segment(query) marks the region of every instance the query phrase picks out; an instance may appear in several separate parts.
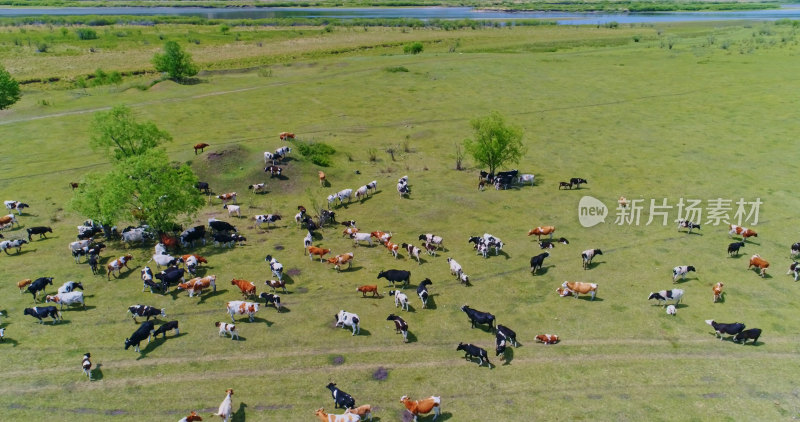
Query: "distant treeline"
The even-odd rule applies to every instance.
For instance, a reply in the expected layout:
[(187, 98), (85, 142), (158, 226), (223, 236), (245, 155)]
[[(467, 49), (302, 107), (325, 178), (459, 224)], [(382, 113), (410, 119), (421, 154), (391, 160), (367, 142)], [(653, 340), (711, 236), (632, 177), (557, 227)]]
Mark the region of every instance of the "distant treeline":
[(432, 19), (428, 20), (396, 18), (373, 19), (369, 18), (347, 19), (323, 18), (275, 18), (253, 19), (210, 19), (201, 17), (179, 16), (138, 16), (126, 15), (122, 16), (90, 15), (42, 15), (38, 16), (0, 18), (0, 25), (5, 26), (34, 25), (85, 25), (89, 26), (134, 25), (150, 26), (160, 24), (211, 25), (246, 26), (273, 26), (278, 27), (301, 26), (381, 27), (436, 28), (448, 30), (470, 28), (477, 29), (482, 27), (555, 25), (555, 21), (529, 19), (525, 20), (473, 20), (469, 19), (453, 20)]
[(542, 1), (532, 0), (519, 2), (515, 1), (457, 0), (406, 0), (402, 1), (392, 0), (381, 1), (377, 0), (324, 0), (304, 2), (263, 2), (243, 0), (239, 1), (193, 1), (189, 0), (175, 1), (166, 0), (144, 1), (127, 0), (111, 1), (77, 0), (0, 0), (0, 6), (39, 7), (187, 7), (232, 8), (250, 7), (261, 8), (288, 7), (429, 7), (434, 6), (471, 7), (498, 10), (517, 11), (540, 11), (585, 12), (598, 11), (609, 12), (722, 11), (776, 9), (787, 1), (672, 1), (665, 0), (639, 1), (622, 0), (618, 1)]

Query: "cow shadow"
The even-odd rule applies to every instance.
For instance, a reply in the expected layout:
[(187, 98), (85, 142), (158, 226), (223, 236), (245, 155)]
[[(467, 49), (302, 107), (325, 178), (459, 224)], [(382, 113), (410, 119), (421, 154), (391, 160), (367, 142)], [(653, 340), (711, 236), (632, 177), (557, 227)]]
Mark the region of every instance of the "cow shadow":
[(248, 406), (244, 403), (240, 402), (239, 406), (235, 413), (232, 416), (232, 422), (244, 422), (246, 421), (246, 417), (245, 408)]
[(347, 269), (343, 269), (339, 272), (356, 272), (360, 271), (365, 268), (361, 266), (355, 266), (355, 265)]
[(11, 344), (11, 347), (15, 347), (18, 345), (18, 341), (15, 340), (11, 338), (5, 338), (1, 341), (0, 342), (0, 346), (2, 346), (4, 344)]
[(593, 261), (586, 266), (586, 270), (589, 270), (594, 268), (600, 265), (605, 263), (605, 261)]
[[(465, 357), (465, 359), (469, 362), (474, 363), (482, 367), (481, 361), (480, 357), (474, 356), (470, 357)], [(488, 366), (490, 370), (494, 368), (496, 366), (493, 364), (489, 364)], [(488, 351), (487, 353), (487, 358), (488, 356)]]
[[(370, 336), (372, 335), (370, 331), (366, 329), (362, 328), (360, 328), (360, 330), (356, 336)], [(348, 326), (348, 331), (349, 329), (352, 334), (352, 331)]]
[(514, 348), (510, 347), (507, 347), (502, 357), (504, 358), (502, 366), (507, 366), (511, 364), (511, 362), (514, 358)]
[(137, 357), (136, 361), (146, 358), (148, 354), (158, 347), (161, 344), (165, 341), (162, 337), (159, 339), (154, 339), (149, 343), (144, 346), (140, 346), (140, 350), (139, 357)]
[[(497, 254), (493, 255), (497, 257), (502, 256), (506, 259), (506, 260), (511, 259), (510, 255), (503, 250), (500, 250)], [(490, 255), (491, 257), (491, 254)]]
[[(761, 274), (760, 269), (759, 269), (756, 267), (755, 267), (750, 270), (750, 271), (760, 276)], [(771, 274), (767, 273), (766, 272), (762, 278), (765, 279), (771, 279), (773, 278)]]
[(417, 336), (411, 332), (409, 330), (407, 333), (407, 343), (416, 343), (418, 340)]
[(699, 280), (699, 278), (697, 277), (687, 277), (685, 278), (680, 278), (676, 280), (673, 284), (681, 284), (694, 280)]
[(734, 255), (728, 254), (728, 257), (731, 258), (735, 259), (739, 259), (745, 255), (739, 254)]
[(761, 246), (761, 244), (756, 242), (750, 241), (746, 239), (741, 241), (744, 242), (747, 244), (755, 245), (757, 246)]
[(282, 276), (281, 281), (285, 282), (285, 284), (294, 284), (294, 281), (292, 277), (285, 273), (283, 273)]
[(532, 277), (533, 276), (538, 275), (546, 275), (548, 272), (550, 267), (554, 267), (556, 265), (549, 265), (547, 266), (543, 266), (535, 271), (536, 272), (531, 272)]
[(255, 323), (263, 322), (263, 323), (267, 325), (267, 327), (271, 327), (273, 324), (274, 323), (263, 318), (258, 317), (254, 317), (252, 322)]
[(578, 296), (578, 300), (581, 300), (593, 302), (601, 302), (605, 301), (603, 299), (599, 297), (594, 297), (596, 298), (592, 299), (591, 295), (581, 295), (583, 296)]
[(28, 253), (35, 252), (38, 250), (36, 249), (23, 249), (19, 252), (14, 252), (9, 254), (9, 256), (16, 256), (23, 255)]
[(438, 294), (430, 294), (427, 301), (426, 305), (424, 309), (434, 310), (438, 308), (436, 303), (435, 296), (438, 296)]
[[(94, 309), (96, 309), (96, 306), (86, 305), (85, 307), (79, 308), (72, 308), (72, 309), (84, 311), (88, 311)], [(69, 308), (66, 308), (66, 310), (69, 310)]]
[[(280, 314), (287, 313), (291, 313), (292, 311), (290, 308), (284, 305), (280, 306), (282, 307), (276, 309), (276, 311)], [(264, 308), (268, 307), (266, 306), (268, 305), (264, 305)], [(269, 305), (270, 307), (274, 307), (273, 305)]]
[(99, 381), (101, 380), (105, 377), (101, 368), (103, 363), (99, 363), (94, 366), (96, 367), (91, 370), (92, 377), (91, 381)]
[(476, 328), (480, 330), (490, 334), (494, 334), (495, 333), (494, 328), (486, 324), (476, 324), (476, 326), (471, 328)]
[(205, 300), (221, 295), (227, 292), (229, 290), (225, 289), (219, 289), (216, 291), (212, 291), (209, 293), (205, 295), (200, 294), (200, 298), (197, 304), (201, 304), (205, 302)]

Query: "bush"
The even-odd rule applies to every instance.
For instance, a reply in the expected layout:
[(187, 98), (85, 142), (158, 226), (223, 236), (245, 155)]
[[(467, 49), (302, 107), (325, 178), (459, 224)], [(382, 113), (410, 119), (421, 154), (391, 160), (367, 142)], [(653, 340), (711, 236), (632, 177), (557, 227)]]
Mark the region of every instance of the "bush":
[(392, 67), (388, 67), (384, 69), (386, 71), (390, 73), (405, 72), (409, 72), (409, 71), (406, 67), (402, 66), (396, 66)]
[(79, 40), (93, 40), (98, 38), (97, 32), (95, 30), (88, 28), (79, 28), (75, 31), (77, 35)]
[(412, 42), (414, 43), (406, 44), (403, 49), (403, 50), (405, 54), (418, 54), (422, 52), (423, 50), (423, 44), (420, 42)]
[(329, 167), (331, 164), (330, 155), (335, 154), (335, 149), (329, 145), (324, 143), (297, 143), (297, 149), (299, 153), (310, 160), (314, 164), (324, 167)]

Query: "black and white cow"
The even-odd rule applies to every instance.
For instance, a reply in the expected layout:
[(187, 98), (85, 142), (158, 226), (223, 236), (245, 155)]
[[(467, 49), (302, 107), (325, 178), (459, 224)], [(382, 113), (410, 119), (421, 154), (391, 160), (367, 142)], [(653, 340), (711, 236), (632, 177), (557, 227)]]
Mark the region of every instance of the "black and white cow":
[(355, 408), (355, 401), (353, 397), (347, 393), (337, 388), (335, 383), (330, 383), (326, 386), (331, 392), (333, 398), (335, 402), (335, 408)]
[(84, 290), (82, 283), (73, 281), (68, 281), (58, 288), (58, 292), (59, 294), (64, 293), (68, 293), (73, 291), (76, 289)]
[(669, 290), (664, 290), (657, 292), (653, 292), (649, 294), (648, 300), (656, 299), (660, 305), (661, 304), (666, 305), (666, 302), (670, 300), (675, 300), (676, 305), (681, 302), (684, 291), (681, 289), (671, 289)]
[(39, 239), (46, 238), (46, 233), (52, 233), (52, 228), (44, 226), (34, 226), (36, 227), (27, 228), (26, 230), (28, 234), (28, 241), (32, 241), (32, 235), (40, 235)]
[(145, 339), (148, 339), (148, 344), (149, 342), (150, 335), (154, 327), (154, 323), (150, 321), (144, 321), (138, 328), (130, 337), (125, 339), (125, 350), (126, 350), (133, 345), (135, 351), (140, 353), (139, 343)]
[(132, 317), (135, 323), (137, 322), (136, 317), (145, 317), (148, 322), (150, 317), (166, 317), (165, 309), (160, 309), (153, 307), (145, 305), (141, 305), (137, 304), (129, 307), (128, 312)]
[(800, 242), (799, 242), (791, 245), (790, 251), (790, 255), (792, 258), (800, 254)]
[(39, 277), (28, 286), (27, 291), (33, 295), (34, 300), (35, 302), (39, 292), (44, 290), (47, 285), (52, 285), (53, 277)]
[(427, 301), (429, 297), (429, 293), (426, 286), (433, 285), (432, 281), (428, 278), (421, 281), (417, 289), (417, 293), (421, 300), (423, 305), (423, 310), (427, 305)]
[(575, 186), (579, 189), (581, 184), (588, 184), (588, 182), (586, 179), (580, 178), (571, 178), (570, 181), (570, 185), (574, 185)]
[(265, 261), (269, 264), (272, 274), (277, 277), (279, 281), (282, 281), (283, 265), (270, 255), (266, 255)]
[(535, 274), (536, 270), (541, 269), (545, 258), (549, 257), (550, 256), (549, 252), (545, 252), (543, 253), (538, 255), (531, 258), (530, 263), (530, 267), (531, 273)]
[(688, 233), (691, 233), (693, 229), (701, 229), (701, 225), (687, 220), (682, 219), (678, 219), (678, 225), (677, 227), (679, 232), (682, 228), (688, 229)]
[(9, 200), (5, 201), (4, 202), (4, 203), (7, 209), (12, 211), (13, 213), (13, 210), (17, 210), (19, 216), (20, 214), (21, 216), (21, 210), (25, 208), (29, 208), (28, 204), (13, 200), (7, 201)]
[(740, 248), (745, 246), (745, 242), (733, 242), (735, 243), (730, 243), (728, 247), (727, 252), (729, 255), (733, 255), (734, 253), (738, 256)]
[(11, 255), (8, 253), (8, 249), (15, 248), (17, 253), (19, 253), (23, 244), (27, 244), (29, 241), (22, 239), (14, 239), (12, 240), (8, 240), (0, 242), (0, 249), (8, 255)]
[(395, 323), (396, 333), (402, 333), (405, 342), (409, 342), (407, 337), (408, 333), (408, 325), (401, 317), (391, 314), (387, 317), (387, 321), (392, 321)]
[(237, 232), (237, 229), (232, 225), (230, 223), (213, 218), (208, 220), (209, 227), (215, 232)]
[(148, 232), (146, 227), (137, 227), (127, 231), (123, 231), (121, 237), (123, 242), (127, 244), (136, 243), (140, 243), (152, 238), (154, 236), (149, 232)]
[(737, 343), (741, 341), (743, 345), (746, 344), (747, 340), (753, 339), (753, 345), (755, 345), (762, 332), (762, 330), (758, 328), (754, 328), (752, 329), (744, 330), (740, 332), (734, 336), (733, 341)]
[(508, 327), (497, 324), (496, 343), (496, 356), (499, 356), (504, 353), (507, 347), (507, 343), (511, 342), (515, 348), (519, 345), (516, 341), (516, 333)]
[(592, 259), (597, 255), (604, 255), (600, 249), (590, 249), (582, 252), (581, 257), (582, 257), (583, 265), (584, 270), (588, 269), (591, 265)]
[(167, 285), (179, 283), (184, 281), (185, 269), (175, 267), (171, 267), (157, 274), (155, 274), (155, 278), (161, 280), (162, 283), (166, 283)]
[(410, 271), (391, 269), (390, 270), (382, 271), (378, 273), (377, 279), (384, 278), (391, 283), (394, 288), (396, 282), (404, 282), (403, 287), (407, 287), (410, 282)]
[(212, 236), (215, 246), (232, 247), (238, 242), (241, 245), (247, 238), (236, 233), (231, 234), (221, 233), (217, 233)]
[(256, 215), (254, 218), (256, 222), (257, 225), (261, 226), (261, 224), (266, 223), (267, 223), (269, 229), (270, 224), (274, 224), (278, 221), (281, 220), (281, 216), (276, 214), (269, 214), (265, 215)]
[[(175, 329), (175, 335), (178, 336), (179, 334), (179, 322), (175, 320), (176, 321), (170, 321), (160, 326), (155, 330), (151, 332), (152, 336), (157, 338), (158, 334), (162, 334), (165, 340), (167, 331)], [(150, 337), (148, 337), (148, 342), (150, 341)]]
[(673, 274), (673, 283), (676, 283), (678, 278), (684, 279), (687, 273), (690, 272), (696, 272), (696, 268), (693, 266), (676, 266), (678, 267), (674, 267), (672, 272)]
[(746, 328), (744, 323), (718, 323), (713, 320), (706, 320), (705, 322), (709, 325), (713, 327), (715, 331), (715, 337), (719, 337), (721, 341), (724, 335), (729, 335), (733, 336), (739, 334)]
[(796, 262), (794, 262), (789, 266), (789, 270), (786, 275), (790, 274), (794, 274), (794, 277), (795, 281), (798, 281), (798, 277), (800, 276), (800, 263)]
[(55, 306), (47, 306), (43, 307), (24, 308), (24, 315), (30, 315), (38, 319), (40, 324), (43, 324), (43, 318), (48, 317), (53, 317), (53, 324), (57, 323), (58, 321), (62, 320), (61, 315), (58, 310)]
[(188, 245), (194, 246), (194, 241), (201, 240), (205, 246), (205, 235), (206, 233), (205, 226), (199, 225), (186, 230), (181, 233), (179, 238), (182, 245), (185, 247)]
[(478, 311), (469, 307), (468, 305), (464, 305), (459, 309), (466, 313), (471, 322), (471, 328), (475, 328), (476, 324), (489, 324), (491, 331), (495, 331), (494, 323), (495, 321), (495, 316), (489, 313)]
[(269, 165), (271, 166), (268, 166), (264, 169), (265, 173), (270, 173), (270, 178), (274, 178), (277, 174), (279, 177), (282, 173), (282, 168), (274, 165)]
[(99, 255), (97, 254), (90, 254), (89, 258), (88, 263), (89, 264), (93, 274), (97, 275), (98, 273), (99, 261)]
[(281, 302), (280, 296), (276, 294), (263, 292), (259, 297), (265, 300), (265, 305), (273, 304), (278, 312), (280, 312), (282, 307)]
[(552, 249), (554, 248), (554, 244), (552, 242), (548, 241), (540, 241), (539, 243), (540, 249)]
[(482, 367), (484, 360), (491, 369), (492, 365), (488, 358), (488, 355), (485, 349), (479, 347), (468, 343), (466, 344), (460, 342), (456, 350), (465, 352), (465, 359), (470, 359), (474, 357), (478, 357), (480, 359), (478, 363)]

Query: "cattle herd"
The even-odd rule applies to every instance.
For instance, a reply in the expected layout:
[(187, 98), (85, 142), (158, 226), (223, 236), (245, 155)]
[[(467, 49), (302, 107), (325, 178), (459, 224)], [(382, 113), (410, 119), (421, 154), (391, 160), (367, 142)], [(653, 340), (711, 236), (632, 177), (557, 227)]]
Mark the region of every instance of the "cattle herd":
[[(99, 256), (106, 245), (96, 239), (103, 234), (105, 242), (118, 241), (128, 246), (140, 245), (156, 238), (160, 239), (149, 261), (156, 265), (155, 272), (149, 265), (141, 269), (142, 292), (167, 294), (174, 285), (176, 292), (186, 290), (189, 297), (201, 297), (206, 292), (216, 292), (217, 275), (197, 276), (198, 270), (209, 261), (202, 256), (191, 253), (171, 256), (167, 249), (191, 249), (210, 240), (219, 248), (234, 248), (247, 240), (232, 223), (212, 218), (204, 225), (197, 225), (173, 234), (153, 233), (147, 225), (122, 229), (104, 227), (89, 220), (77, 228), (77, 240), (68, 244), (68, 249), (77, 264), (84, 256), (94, 275), (99, 273)], [(332, 207), (341, 207), (355, 199), (362, 201), (377, 193), (378, 182), (374, 180), (355, 189), (344, 189), (327, 196), (328, 209), (319, 210), (319, 216), (311, 217), (305, 207), (299, 206), (295, 221), (304, 230), (303, 249), (312, 262), (316, 258), (340, 272), (351, 271), (356, 255), (353, 251), (327, 257), (332, 250), (314, 243), (317, 229), (334, 224), (344, 225), (343, 236), (353, 240), (352, 247), (380, 245), (396, 259), (400, 250), (417, 263), (421, 273), (425, 272), (423, 253), (436, 259), (438, 252), (445, 250), (443, 237), (432, 233), (419, 234), (416, 243), (392, 241), (393, 233), (384, 231), (361, 231), (353, 220), (338, 223)], [(287, 293), (283, 266), (275, 256), (266, 255), (265, 261), (272, 276), (263, 287), (272, 291), (257, 294), (258, 287), (251, 281), (234, 278), (229, 281), (243, 297), (228, 299), (224, 311), (231, 317), (231, 323), (219, 321), (213, 322), (220, 336), (239, 341), (236, 316), (252, 321), (261, 308), (271, 305), (280, 313), (283, 308), (277, 290)], [(35, 305), (40, 299), (57, 306), (36, 306), (24, 309), (24, 314), (36, 318), (40, 324), (49, 317), (54, 325), (61, 321), (64, 307), (86, 307), (83, 283), (72, 281), (63, 282), (55, 294), (47, 294), (48, 286), (53, 286), (54, 277), (43, 276), (18, 282), (20, 292), (31, 293)], [(395, 307), (387, 318), (406, 344), (415, 314), (408, 312), (411, 299), (403, 290), (411, 286), (412, 271), (400, 269), (383, 269), (377, 273), (377, 279), (384, 279)], [(127, 311), (139, 327), (124, 340), (124, 348), (140, 352), (140, 343), (160, 334), (165, 338), (169, 330), (180, 336), (178, 321), (162, 321), (167, 315), (167, 309), (137, 304), (129, 307)], [(472, 328), (484, 328), (495, 336), (495, 354), (503, 360), (509, 347), (519, 347), (516, 333), (509, 327), (498, 324), (494, 314), (465, 305), (460, 308), (466, 315)], [(354, 398), (331, 383), (326, 386), (331, 391), (335, 408), (345, 408), (344, 415), (328, 415), (322, 407), (314, 413), (321, 420), (358, 420), (371, 417), (371, 405), (357, 406)], [(486, 260), (504, 254), (505, 242), (491, 234), (465, 236), (467, 245)], [(722, 323), (706, 320), (719, 338), (729, 334), (734, 342), (757, 342), (762, 333), (758, 328), (746, 330), (744, 323)], [(514, 183), (534, 182), (534, 176), (513, 170), (492, 175), (481, 172), (479, 186), (493, 185), (498, 189), (507, 189)], [(36, 241), (46, 241), (53, 230), (50, 226), (27, 227), (27, 239), (19, 238), (1, 241), (0, 248), (9, 256), (12, 249), (17, 253), (38, 234)], [(440, 415), (441, 398), (434, 396), (416, 401), (403, 396), (400, 401), (413, 416), (434, 412), (434, 420)], [(684, 297), (683, 289), (667, 289), (650, 293), (648, 299), (667, 307), (667, 314), (674, 315)], [(556, 290), (561, 297), (586, 295), (595, 300), (599, 284), (565, 280)], [(131, 269), (128, 264), (137, 259), (132, 252), (109, 261), (105, 268), (107, 279), (127, 276)], [(359, 335), (364, 321), (356, 314), (343, 309), (334, 315), (334, 326), (348, 329), (352, 336)], [(455, 350), (463, 352), (465, 359), (492, 367), (487, 351), (476, 344), (459, 342)], [(276, 165), (292, 151), (285, 145), (274, 152), (264, 152), (265, 170), (273, 177), (282, 175), (283, 170)], [(12, 213), (0, 219), (0, 229), (14, 229), (28, 204), (13, 200), (4, 203)], [(731, 224), (729, 234), (742, 239), (728, 246), (728, 255), (738, 254), (749, 238), (759, 236), (752, 230)], [(552, 249), (555, 226), (539, 226), (530, 230), (527, 236), (536, 236), (541, 249)], [(242, 217), (236, 191), (216, 195), (231, 217)], [(428, 308), (434, 282), (425, 277), (415, 289), (423, 310)], [(470, 280), (461, 265), (452, 257), (446, 257), (450, 272), (460, 284), (470, 285)], [(604, 254), (600, 248), (590, 248), (580, 253), (582, 269), (591, 270), (595, 258)], [(227, 421), (231, 418), (233, 389), (229, 389), (216, 415)], [(277, 213), (254, 216), (256, 227), (274, 227), (282, 219)], [(362, 298), (383, 298), (378, 284), (367, 284), (356, 288)], [(672, 268), (671, 280), (676, 283), (698, 269), (690, 264)], [(530, 258), (530, 270), (533, 276), (540, 272), (551, 252), (544, 252)], [(756, 267), (760, 276), (765, 276), (769, 263), (758, 255), (752, 255), (748, 268)], [(397, 191), (402, 199), (411, 194), (408, 175), (397, 180)], [(562, 340), (556, 334), (538, 334), (530, 336), (542, 344), (555, 344)], [(582, 178), (573, 178), (568, 182), (560, 182), (559, 188), (574, 189), (588, 182)], [(85, 375), (92, 379), (91, 354), (85, 353), (81, 365)], [(701, 225), (680, 219), (677, 230), (698, 231)], [(722, 301), (724, 283), (717, 283), (713, 290), (713, 302)], [(797, 280), (800, 275), (800, 264), (793, 262), (789, 270)], [(253, 193), (264, 192), (265, 182), (248, 186)], [(792, 258), (800, 253), (800, 242), (791, 246)], [(210, 190), (208, 183), (200, 182), (196, 187), (208, 194)], [(184, 421), (203, 420), (193, 411)], [(329, 184), (321, 171), (319, 177), (322, 186)], [(294, 134), (282, 133), (281, 139), (294, 139)], [(194, 147), (196, 153), (209, 145), (199, 144)], [(557, 241), (565, 245), (570, 243), (563, 237)], [(408, 314), (408, 320), (396, 314)]]

